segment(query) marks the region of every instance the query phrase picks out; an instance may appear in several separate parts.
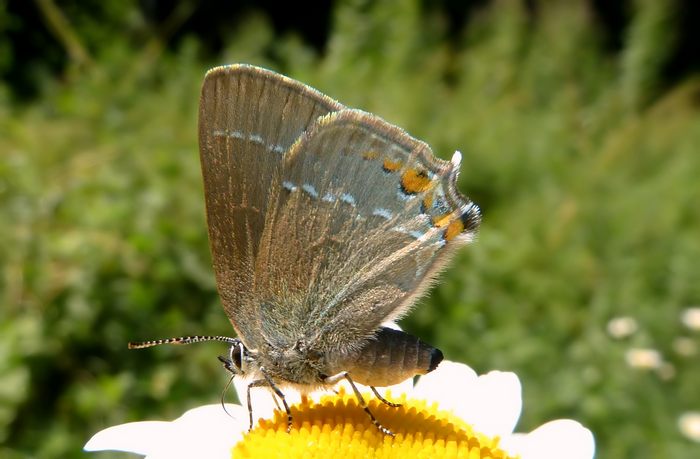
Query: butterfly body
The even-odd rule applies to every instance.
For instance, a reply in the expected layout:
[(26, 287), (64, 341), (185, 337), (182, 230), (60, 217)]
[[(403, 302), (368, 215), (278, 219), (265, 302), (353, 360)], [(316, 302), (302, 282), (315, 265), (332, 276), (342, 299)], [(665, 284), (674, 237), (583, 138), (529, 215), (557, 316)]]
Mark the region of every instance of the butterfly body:
[(290, 348), (278, 348), (268, 346), (261, 350), (251, 350), (244, 347), (243, 354), (246, 361), (245, 365), (238, 364), (235, 373), (253, 380), (264, 380), (261, 368), (280, 386), (290, 386), (303, 393), (308, 392), (335, 384), (333, 377), (347, 371), (355, 382), (366, 385), (383, 387), (397, 384), (415, 375), (425, 374), (437, 367), (443, 357), (440, 350), (405, 332), (385, 327), (381, 327), (374, 337), (365, 341), (358, 350), (340, 350), (323, 353), (301, 339)]

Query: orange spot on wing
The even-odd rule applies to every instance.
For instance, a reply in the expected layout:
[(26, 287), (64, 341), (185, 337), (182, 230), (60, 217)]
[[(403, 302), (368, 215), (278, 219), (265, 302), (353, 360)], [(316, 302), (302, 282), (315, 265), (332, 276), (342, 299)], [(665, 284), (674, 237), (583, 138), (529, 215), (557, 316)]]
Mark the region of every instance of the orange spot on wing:
[(389, 159), (384, 159), (383, 164), (383, 169), (388, 172), (393, 172), (397, 171), (401, 168), (402, 164), (400, 161), (393, 161)]
[(428, 174), (424, 171), (419, 171), (415, 169), (409, 169), (401, 176), (401, 184), (404, 192), (408, 194), (414, 194), (428, 190), (431, 186), (432, 181), (429, 179)]
[(447, 225), (449, 222), (451, 214), (444, 214), (442, 215), (438, 215), (433, 217), (432, 220), (434, 226), (439, 228)]
[(446, 231), (445, 229), (444, 238), (445, 240), (449, 241), (453, 239), (463, 232), (465, 228), (464, 224), (461, 219), (457, 219), (448, 225)]

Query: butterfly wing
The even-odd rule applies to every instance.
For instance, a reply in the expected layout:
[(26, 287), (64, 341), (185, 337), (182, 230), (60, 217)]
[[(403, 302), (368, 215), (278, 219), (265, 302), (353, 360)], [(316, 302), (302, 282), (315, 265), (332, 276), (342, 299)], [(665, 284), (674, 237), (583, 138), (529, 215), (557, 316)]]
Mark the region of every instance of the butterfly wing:
[(274, 180), (279, 174), (285, 152), (317, 118), (344, 107), (326, 96), (300, 83), (270, 71), (249, 65), (234, 65), (212, 69), (207, 73), (201, 93), (199, 115), (199, 139), (210, 242), (218, 289), (226, 312), (240, 338), (248, 345), (253, 347), (258, 335), (258, 317), (255, 312), (254, 289), (254, 270)]
[(382, 322), (398, 317), (408, 309), (438, 271), (454, 248), (472, 239), (480, 219), (478, 208), (455, 189), (460, 156), (449, 162), (436, 158), (427, 144), (413, 138), (400, 129), (368, 113), (347, 109), (322, 117), (298, 139), (286, 154), (279, 174), (271, 186), (275, 190), (265, 217), (264, 231), (256, 264), (256, 284), (264, 305), (260, 312), (264, 340), (278, 346), (289, 346), (300, 337), (318, 349), (347, 351), (348, 346), (360, 346), (363, 339), (373, 335)]

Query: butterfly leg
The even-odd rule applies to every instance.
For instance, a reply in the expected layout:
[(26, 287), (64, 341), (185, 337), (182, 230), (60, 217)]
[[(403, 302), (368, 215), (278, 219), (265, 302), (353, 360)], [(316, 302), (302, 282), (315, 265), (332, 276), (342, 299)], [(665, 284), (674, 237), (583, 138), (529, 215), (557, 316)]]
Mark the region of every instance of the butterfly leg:
[(251, 389), (255, 387), (262, 387), (267, 386), (268, 382), (264, 379), (258, 379), (260, 380), (255, 380), (250, 383), (247, 387), (246, 393), (247, 403), (247, 407), (249, 414), (249, 432), (253, 427), (253, 415), (251, 399)]
[(288, 434), (291, 430), (292, 424), (292, 417), (291, 412), (285, 397), (283, 393), (277, 386), (273, 380), (266, 371), (264, 367), (260, 367), (260, 370), (264, 377), (267, 384), (274, 392), (281, 401), (284, 407), (287, 417), (287, 430)]
[[(372, 413), (357, 387), (347, 371), (345, 371), (326, 378), (324, 382), (331, 385), (336, 383), (343, 379), (347, 380), (351, 387), (357, 400), (360, 405), (370, 418), (372, 422), (378, 430), (385, 434), (393, 437), (395, 435), (392, 431), (381, 425)], [(391, 405), (391, 404), (387, 402), (380, 397), (383, 401)], [(378, 395), (376, 389), (374, 394)]]
[(388, 401), (382, 396), (381, 395), (374, 386), (370, 386), (370, 388), (373, 392), (376, 397), (382, 402), (388, 406), (396, 408), (401, 406), (401, 404)]
[(270, 394), (272, 399), (275, 404), (276, 409), (279, 411), (283, 410), (282, 409), (279, 403), (278, 398), (275, 393), (271, 391)]

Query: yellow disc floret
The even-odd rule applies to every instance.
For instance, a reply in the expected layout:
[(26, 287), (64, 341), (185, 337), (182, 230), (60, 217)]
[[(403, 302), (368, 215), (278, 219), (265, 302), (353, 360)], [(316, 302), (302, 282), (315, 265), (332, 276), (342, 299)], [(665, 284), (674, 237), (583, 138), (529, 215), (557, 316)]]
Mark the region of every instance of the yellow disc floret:
[(387, 399), (401, 403), (401, 407), (390, 407), (369, 394), (365, 395), (370, 410), (383, 425), (396, 434), (392, 437), (384, 434), (377, 429), (352, 395), (346, 394), (341, 390), (340, 394), (323, 396), (319, 402), (305, 400), (291, 407), (293, 422), (291, 431), (287, 433), (287, 414), (278, 411), (272, 420), (263, 420), (236, 445), (232, 452), (232, 458), (319, 458), (338, 457), (343, 459), (360, 458), (476, 458), (509, 459), (508, 455), (498, 447), (498, 438), (489, 438), (474, 432), (468, 424), (448, 412), (437, 410), (437, 404), (429, 405), (423, 400), (407, 399), (404, 394), (399, 400), (392, 400), (389, 393)]

